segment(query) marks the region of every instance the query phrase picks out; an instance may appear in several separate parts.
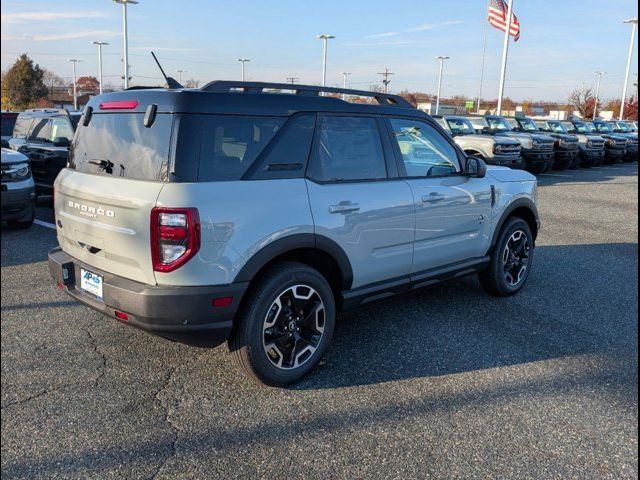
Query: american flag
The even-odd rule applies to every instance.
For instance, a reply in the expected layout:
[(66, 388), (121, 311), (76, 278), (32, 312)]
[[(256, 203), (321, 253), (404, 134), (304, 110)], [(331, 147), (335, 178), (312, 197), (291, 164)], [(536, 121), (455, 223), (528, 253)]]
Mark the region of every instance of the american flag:
[[(504, 0), (489, 0), (488, 11), (488, 20), (491, 25), (502, 31), (506, 31), (507, 25), (508, 6)], [(518, 19), (512, 11), (512, 19), (511, 23), (510, 34), (515, 39), (513, 40), (518, 41), (520, 37), (520, 24)]]

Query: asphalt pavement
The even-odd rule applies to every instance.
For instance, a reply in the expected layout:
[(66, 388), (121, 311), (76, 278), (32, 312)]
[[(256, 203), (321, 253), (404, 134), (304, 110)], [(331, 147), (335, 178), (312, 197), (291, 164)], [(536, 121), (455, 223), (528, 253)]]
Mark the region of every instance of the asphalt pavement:
[(428, 478), (633, 479), (638, 477), (638, 180), (637, 163), (541, 175), (540, 202), (543, 223), (529, 283), (521, 294), (509, 299), (488, 298), (473, 277), (378, 304), (342, 317), (323, 363), (300, 384), (287, 390), (256, 385), (239, 372), (225, 347), (200, 349), (170, 342), (118, 323), (78, 304), (54, 287), (47, 271), (46, 254), (56, 243), (49, 198), (39, 200), (37, 225), (23, 232), (2, 228), (1, 349), (1, 478), (161, 478), (165, 479), (250, 478)]

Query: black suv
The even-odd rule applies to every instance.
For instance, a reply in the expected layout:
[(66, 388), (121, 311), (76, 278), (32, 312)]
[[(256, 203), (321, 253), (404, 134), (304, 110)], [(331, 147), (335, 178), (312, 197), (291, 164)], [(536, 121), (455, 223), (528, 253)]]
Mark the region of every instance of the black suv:
[(38, 194), (52, 194), (54, 180), (62, 168), (66, 167), (69, 149), (81, 112), (69, 112), (64, 109), (31, 109), (19, 114), (16, 120), (12, 137), (9, 141), (10, 148), (24, 154), (29, 158), (36, 187)]

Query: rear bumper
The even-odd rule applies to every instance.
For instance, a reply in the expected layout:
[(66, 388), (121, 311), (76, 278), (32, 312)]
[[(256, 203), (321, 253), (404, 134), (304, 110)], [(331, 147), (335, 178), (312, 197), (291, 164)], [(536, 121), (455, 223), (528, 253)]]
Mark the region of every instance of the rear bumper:
[[(174, 287), (170, 286), (151, 286), (107, 273), (85, 264), (65, 253), (58, 247), (50, 252), (48, 258), (50, 272), (57, 284), (76, 300), (108, 316), (130, 325), (169, 339), (194, 345), (211, 347), (223, 343), (231, 332), (233, 320), (249, 282), (217, 286)], [(100, 299), (80, 289), (80, 275), (81, 268), (103, 276), (103, 298)], [(233, 297), (231, 304), (225, 307), (212, 307), (212, 299), (224, 297)], [(116, 310), (127, 315), (127, 320), (116, 317)]]

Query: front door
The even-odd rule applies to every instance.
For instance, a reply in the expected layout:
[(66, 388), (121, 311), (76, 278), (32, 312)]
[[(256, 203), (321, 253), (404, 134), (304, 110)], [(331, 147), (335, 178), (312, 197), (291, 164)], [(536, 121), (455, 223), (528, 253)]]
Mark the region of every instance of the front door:
[(412, 273), (420, 273), (483, 257), (489, 248), (492, 207), (491, 183), (485, 178), (473, 178), (463, 175), (460, 156), (450, 139), (426, 121), (398, 118), (389, 120), (390, 130), (400, 168), (412, 190), (416, 216), (416, 225)]

